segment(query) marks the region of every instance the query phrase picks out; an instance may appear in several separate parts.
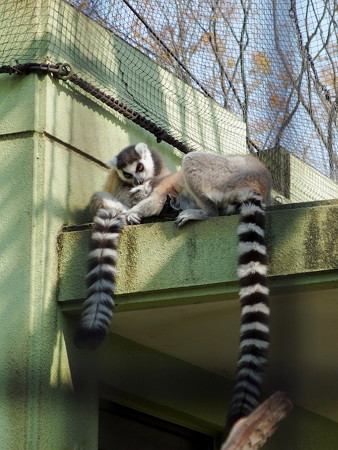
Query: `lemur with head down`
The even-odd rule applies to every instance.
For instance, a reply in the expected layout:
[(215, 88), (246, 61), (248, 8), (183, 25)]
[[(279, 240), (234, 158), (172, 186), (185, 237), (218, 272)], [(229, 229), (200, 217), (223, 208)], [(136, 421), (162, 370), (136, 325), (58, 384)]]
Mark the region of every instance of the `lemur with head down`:
[(230, 428), (239, 418), (249, 415), (258, 404), (269, 342), (269, 326), (268, 322), (270, 310), (268, 302), (269, 290), (267, 286), (267, 255), (265, 239), (265, 205), (270, 203), (271, 177), (264, 165), (253, 155), (222, 156), (213, 154), (192, 152), (184, 157), (181, 170), (163, 178), (149, 196), (131, 208), (127, 214), (128, 223), (139, 223), (141, 218), (159, 214), (167, 197), (171, 196), (172, 202), (181, 210), (175, 222), (179, 227), (192, 220), (201, 220), (220, 215), (239, 213), (238, 238), (238, 274), (240, 286), (239, 294), (241, 303), (240, 347), (234, 393), (228, 416), (228, 424)]

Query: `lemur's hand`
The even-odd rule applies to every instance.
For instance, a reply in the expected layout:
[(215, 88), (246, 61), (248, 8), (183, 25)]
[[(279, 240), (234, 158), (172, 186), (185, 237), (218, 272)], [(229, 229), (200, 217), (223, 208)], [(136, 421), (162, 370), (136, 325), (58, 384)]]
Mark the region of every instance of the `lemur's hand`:
[(141, 221), (141, 217), (136, 213), (131, 210), (129, 210), (126, 214), (126, 219), (128, 224), (133, 225), (139, 224)]
[(152, 186), (151, 188), (150, 182), (145, 182), (144, 184), (137, 186), (133, 188), (129, 191), (128, 196), (130, 200), (130, 204), (133, 206), (149, 196), (152, 191)]

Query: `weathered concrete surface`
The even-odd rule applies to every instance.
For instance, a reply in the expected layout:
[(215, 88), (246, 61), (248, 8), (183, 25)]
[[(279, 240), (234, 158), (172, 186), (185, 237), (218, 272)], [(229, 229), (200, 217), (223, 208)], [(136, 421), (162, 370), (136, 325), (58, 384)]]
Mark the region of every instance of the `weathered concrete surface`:
[[(147, 224), (125, 228), (120, 239), (117, 286), (118, 302), (122, 308), (131, 303), (139, 304), (158, 301), (160, 305), (183, 301), (185, 297), (200, 301), (234, 297), (237, 290), (236, 281), (237, 252), (236, 247), (236, 229), (238, 221), (238, 216), (213, 218), (199, 223), (191, 223), (178, 230), (173, 222)], [(267, 214), (267, 238), (269, 257), (269, 273), (272, 280), (271, 287), (283, 285), (284, 287), (312, 285), (330, 286), (337, 282), (338, 256), (338, 201), (330, 201), (288, 206), (271, 207)], [(84, 282), (86, 267), (86, 258), (90, 230), (66, 232), (62, 234), (60, 261), (60, 281), (59, 300), (63, 302), (82, 299), (84, 295)]]

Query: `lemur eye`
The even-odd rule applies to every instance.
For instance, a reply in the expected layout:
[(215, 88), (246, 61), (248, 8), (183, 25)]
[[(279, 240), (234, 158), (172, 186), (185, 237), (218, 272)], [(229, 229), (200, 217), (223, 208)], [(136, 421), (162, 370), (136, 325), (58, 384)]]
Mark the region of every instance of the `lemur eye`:
[(123, 171), (122, 172), (124, 177), (128, 179), (130, 179), (132, 176), (130, 173)]
[(138, 163), (137, 168), (136, 167), (137, 172), (142, 172), (144, 169), (144, 165), (142, 163)]

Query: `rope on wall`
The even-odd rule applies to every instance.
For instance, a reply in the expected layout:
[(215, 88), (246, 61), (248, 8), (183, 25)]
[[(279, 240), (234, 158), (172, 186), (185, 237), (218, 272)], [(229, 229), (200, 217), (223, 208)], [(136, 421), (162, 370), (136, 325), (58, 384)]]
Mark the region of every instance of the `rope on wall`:
[(158, 142), (164, 141), (176, 148), (184, 153), (188, 153), (194, 150), (169, 134), (164, 129), (159, 127), (153, 122), (138, 113), (120, 101), (97, 88), (92, 84), (74, 74), (72, 66), (67, 63), (30, 63), (20, 64), (18, 63), (13, 65), (0, 66), (0, 73), (17, 74), (27, 75), (31, 73), (44, 74), (50, 74), (61, 80), (70, 81), (109, 107), (148, 131), (154, 135)]

